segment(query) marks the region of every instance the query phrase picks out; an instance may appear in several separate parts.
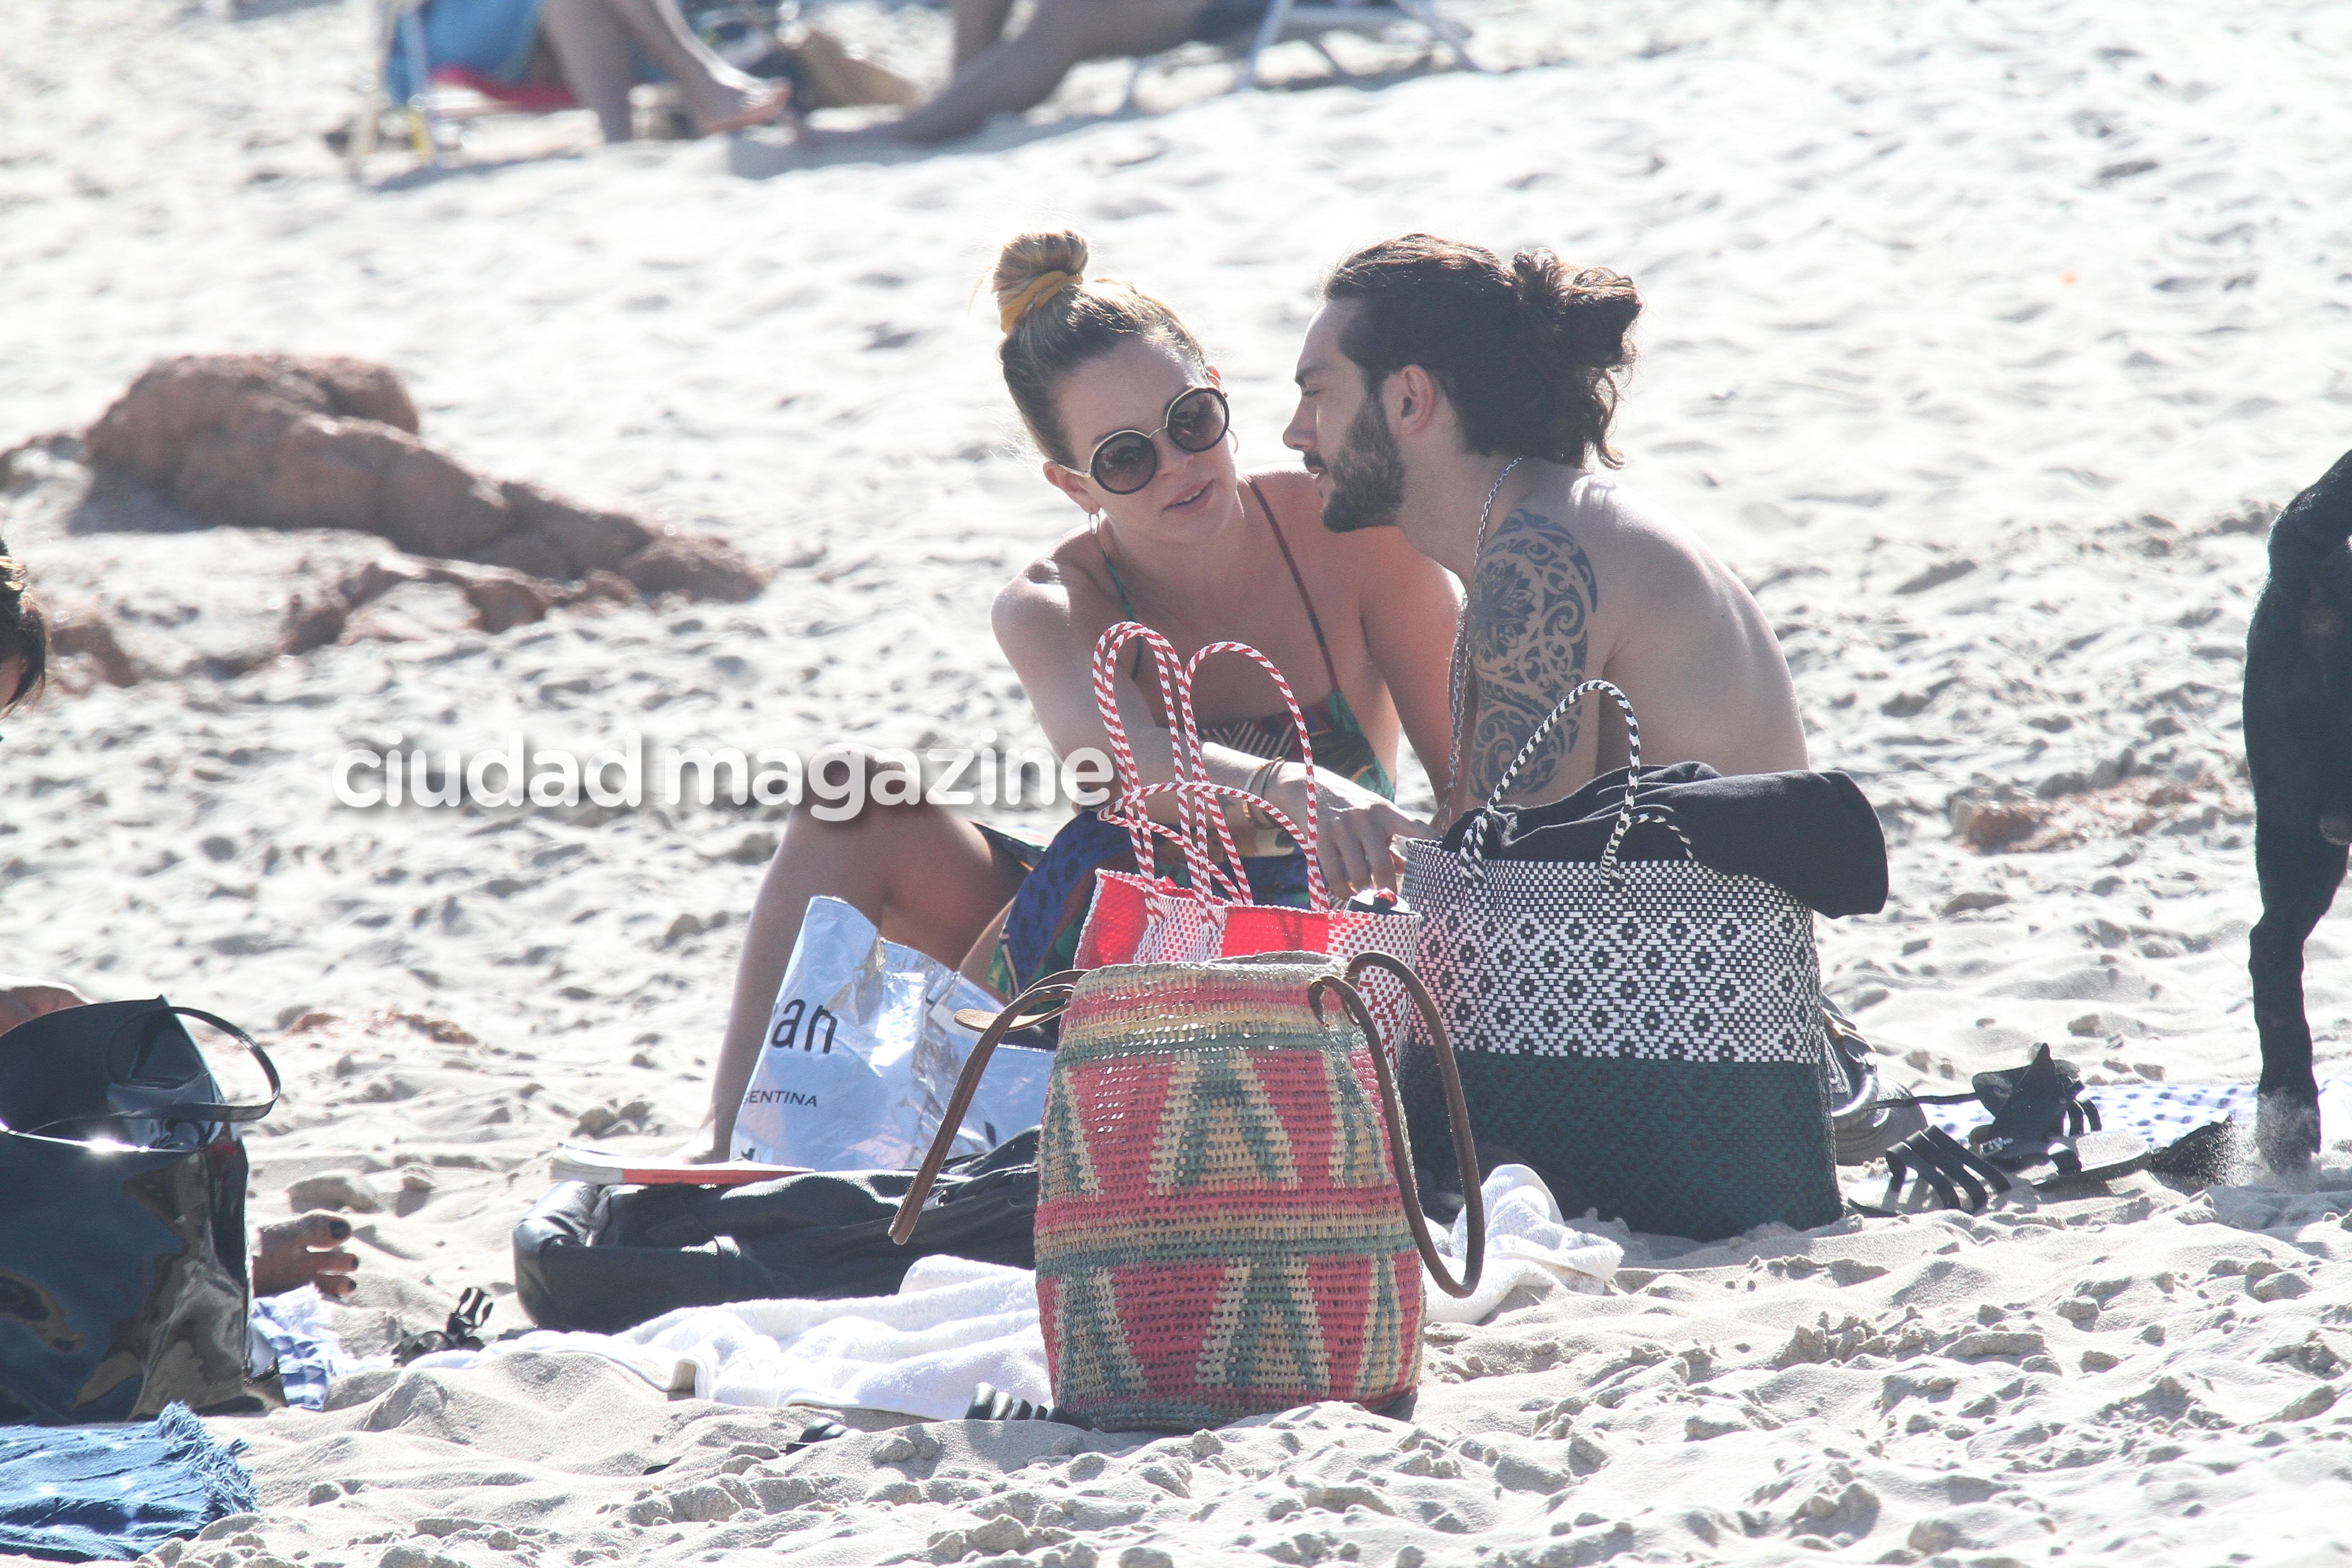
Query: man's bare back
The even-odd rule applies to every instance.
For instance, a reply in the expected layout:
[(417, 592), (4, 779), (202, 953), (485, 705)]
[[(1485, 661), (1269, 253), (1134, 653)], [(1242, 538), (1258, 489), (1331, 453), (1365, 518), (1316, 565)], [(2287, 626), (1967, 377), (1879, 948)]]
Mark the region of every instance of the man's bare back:
[[(1644, 767), (1696, 759), (1728, 775), (1807, 767), (1804, 731), (1785, 661), (1763, 614), (1743, 584), (1697, 540), (1609, 476), (1535, 463), (1538, 471), (1532, 489), (1493, 529), (1470, 583), (1466, 638), (1472, 675), (1465, 698), (1463, 772), (1468, 789), (1450, 804), (1457, 810), (1482, 802), (1554, 705), (1584, 679), (1605, 678), (1627, 693), (1641, 725)], [(1626, 761), (1625, 731), (1612, 703), (1596, 695), (1561, 721), (1514, 779), (1509, 798), (1524, 805), (1554, 801)]]
[[(1640, 303), (1632, 280), (1604, 268), (1570, 268), (1549, 250), (1523, 250), (1507, 261), (1477, 246), (1419, 233), (1362, 247), (1334, 268), (1302, 346), (1296, 377), (1301, 397), (1285, 437), (1316, 476), (1326, 527), (1335, 531), (1389, 526), (1467, 585), (1465, 640), (1471, 674), (1454, 706), (1460, 759), (1444, 816), (1482, 805), (1556, 705), (1586, 679), (1605, 678), (1628, 695), (1641, 726), (1644, 766), (1698, 760), (1727, 774), (1805, 768), (1805, 739), (1786, 664), (1759, 607), (1738, 579), (1696, 539), (1593, 467), (1619, 461), (1607, 438)], [(1596, 694), (1548, 731), (1507, 795), (1516, 804), (1547, 805), (1628, 760), (1624, 726), (1612, 703)]]

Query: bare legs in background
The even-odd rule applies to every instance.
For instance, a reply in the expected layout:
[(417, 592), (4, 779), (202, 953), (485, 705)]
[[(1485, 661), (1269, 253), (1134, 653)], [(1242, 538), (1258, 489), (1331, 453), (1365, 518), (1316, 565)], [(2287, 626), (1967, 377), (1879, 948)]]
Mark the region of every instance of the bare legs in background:
[(684, 92), (690, 113), (707, 134), (769, 121), (782, 112), (789, 97), (788, 88), (745, 75), (717, 56), (688, 29), (675, 0), (544, 0), (540, 25), (565, 80), (576, 97), (595, 114), (606, 142), (626, 141), (634, 132), (628, 94), (636, 79), (634, 43)]
[(953, 0), (955, 76), (937, 96), (896, 121), (851, 132), (805, 132), (803, 139), (819, 147), (938, 142), (971, 134), (997, 113), (1024, 111), (1050, 97), (1074, 65), (1089, 59), (1144, 56), (1165, 51), (1188, 39), (1208, 0), (1041, 0), (1025, 28), (1009, 40), (1002, 37), (1011, 0)]

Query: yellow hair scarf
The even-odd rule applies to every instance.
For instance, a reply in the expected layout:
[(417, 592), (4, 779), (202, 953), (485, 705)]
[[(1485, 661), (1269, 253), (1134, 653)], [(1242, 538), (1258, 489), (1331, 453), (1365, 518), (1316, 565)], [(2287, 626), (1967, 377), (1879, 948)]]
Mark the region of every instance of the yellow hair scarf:
[(1079, 276), (1064, 271), (1055, 270), (1043, 273), (1003, 308), (1001, 314), (1001, 331), (1009, 334), (1028, 313), (1059, 293), (1081, 281)]
[(0, 554), (0, 591), (11, 593), (22, 593), (28, 584), (28, 573), (18, 560)]

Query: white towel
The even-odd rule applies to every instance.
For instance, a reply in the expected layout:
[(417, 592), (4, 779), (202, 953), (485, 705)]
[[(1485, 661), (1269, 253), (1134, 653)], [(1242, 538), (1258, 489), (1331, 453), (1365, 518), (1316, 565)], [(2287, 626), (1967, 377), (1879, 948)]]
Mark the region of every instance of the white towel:
[(677, 1310), (619, 1335), (535, 1331), (496, 1342), (481, 1352), (446, 1352), (419, 1358), (415, 1367), (455, 1369), (515, 1352), (588, 1351), (621, 1363), (663, 1389), (734, 1405), (770, 1407), (794, 1403), (891, 1411), (934, 1419), (961, 1418), (981, 1383), (1040, 1404), (1050, 1403), (1033, 1271), (949, 1257), (917, 1259), (896, 1295), (824, 1300), (777, 1300)]
[[(891, 1411), (933, 1419), (961, 1418), (981, 1383), (1042, 1405), (1051, 1404), (1033, 1271), (947, 1257), (918, 1259), (895, 1296), (824, 1300), (777, 1300), (681, 1309), (617, 1336), (539, 1331), (497, 1342), (482, 1352), (444, 1352), (417, 1359), (414, 1367), (456, 1369), (516, 1352), (587, 1351), (620, 1363), (665, 1390), (740, 1405), (767, 1407), (801, 1404)], [(1428, 1321), (1482, 1321), (1520, 1284), (1546, 1280), (1585, 1293), (1602, 1292), (1623, 1256), (1615, 1241), (1567, 1225), (1542, 1179), (1528, 1167), (1509, 1163), (1496, 1168), (1482, 1187), (1488, 1218), (1486, 1264), (1481, 1286), (1465, 1300), (1446, 1296), (1423, 1276)], [(1466, 1246), (1466, 1224), (1457, 1217), (1448, 1250), (1458, 1260)]]
[[(1459, 1323), (1482, 1322), (1519, 1285), (1549, 1280), (1578, 1293), (1603, 1293), (1624, 1255), (1622, 1247), (1609, 1237), (1568, 1225), (1549, 1188), (1532, 1168), (1507, 1163), (1496, 1167), (1481, 1187), (1488, 1231), (1482, 1281), (1469, 1297), (1458, 1300), (1441, 1291), (1423, 1268), (1427, 1321)], [(1467, 1245), (1467, 1209), (1455, 1221), (1444, 1252), (1457, 1279)]]

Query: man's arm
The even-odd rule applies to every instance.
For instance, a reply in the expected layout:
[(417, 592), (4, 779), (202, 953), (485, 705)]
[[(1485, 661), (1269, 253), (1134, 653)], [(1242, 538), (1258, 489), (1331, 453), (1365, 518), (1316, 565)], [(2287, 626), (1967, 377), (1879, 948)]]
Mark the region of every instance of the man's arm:
[(1360, 590), (1362, 630), (1372, 662), (1387, 685), (1405, 735), (1433, 783), (1442, 786), (1453, 731), (1448, 686), (1450, 657), (1459, 608), (1452, 574), (1409, 544), (1396, 530), (1381, 528), (1338, 537), (1347, 543), (1360, 542)]
[[(1592, 563), (1563, 523), (1523, 507), (1510, 514), (1496, 530), (1480, 558), (1469, 593), (1469, 649), (1477, 679), (1470, 701), (1475, 717), (1464, 761), (1472, 795), (1459, 804), (1466, 809), (1484, 803), (1507, 768), (1559, 700), (1595, 668), (1590, 633), (1601, 598)], [(1561, 718), (1512, 782), (1511, 795), (1520, 800), (1551, 798), (1575, 780), (1571, 763), (1593, 752), (1580, 707)]]

